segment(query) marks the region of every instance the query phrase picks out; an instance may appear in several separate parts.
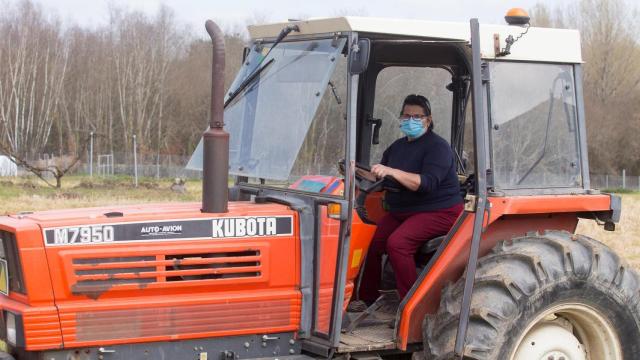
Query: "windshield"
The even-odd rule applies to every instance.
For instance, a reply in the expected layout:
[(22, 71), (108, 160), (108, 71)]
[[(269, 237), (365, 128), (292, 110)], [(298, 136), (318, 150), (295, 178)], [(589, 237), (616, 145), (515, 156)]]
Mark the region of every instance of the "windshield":
[[(257, 44), (253, 46), (236, 78), (230, 87), (230, 93), (235, 92), (242, 83), (257, 69), (263, 70), (226, 106), (224, 114), (225, 128), (230, 134), (230, 174), (234, 175), (275, 180), (284, 180), (288, 179), (335, 68), (345, 44), (345, 38), (338, 39), (322, 39), (280, 43), (270, 53), (268, 45)], [(188, 169), (202, 170), (202, 140), (187, 165)]]

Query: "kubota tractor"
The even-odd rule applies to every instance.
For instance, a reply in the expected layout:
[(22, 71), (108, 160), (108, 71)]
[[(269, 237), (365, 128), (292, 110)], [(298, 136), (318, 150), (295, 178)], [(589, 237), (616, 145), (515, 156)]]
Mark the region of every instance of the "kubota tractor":
[[(414, 357), (418, 359), (637, 359), (640, 355), (640, 277), (616, 254), (600, 242), (575, 233), (579, 218), (590, 218), (613, 230), (621, 212), (620, 199), (590, 187), (582, 84), (583, 70), (578, 31), (528, 27), (527, 16), (511, 13), (507, 25), (479, 25), (475, 18), (470, 24), (348, 17), (315, 19), (249, 27), (251, 41), (244, 54), (241, 69), (226, 94), (223, 87), (224, 39), (217, 26), (209, 21), (206, 27), (213, 40), (213, 77), (210, 125), (189, 166), (203, 169), (203, 203), (179, 203), (48, 211), (0, 217), (0, 277), (1, 335), (5, 349), (0, 358), (56, 360), (217, 359), (277, 358), (281, 359)], [(426, 240), (419, 254), (419, 279), (386, 319), (375, 306), (360, 313), (345, 312), (348, 302), (356, 297), (359, 275), (378, 220), (385, 212), (384, 193), (398, 190), (398, 184), (371, 176), (367, 167), (379, 161), (382, 150), (399, 135), (396, 122), (403, 96), (412, 93), (426, 94), (432, 101), (436, 132), (450, 141), (465, 198), (465, 210), (446, 236)], [(393, 290), (388, 266), (383, 281)], [(236, 184), (228, 189), (231, 174)]]

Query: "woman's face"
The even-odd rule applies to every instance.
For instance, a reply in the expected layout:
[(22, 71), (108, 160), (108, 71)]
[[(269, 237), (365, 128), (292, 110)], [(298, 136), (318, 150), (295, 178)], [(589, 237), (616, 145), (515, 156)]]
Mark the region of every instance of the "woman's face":
[(403, 107), (402, 115), (401, 113), (401, 118), (410, 118), (408, 117), (420, 118), (425, 128), (428, 128), (431, 122), (431, 116), (426, 116), (424, 110), (421, 106), (417, 105), (410, 105), (408, 104)]

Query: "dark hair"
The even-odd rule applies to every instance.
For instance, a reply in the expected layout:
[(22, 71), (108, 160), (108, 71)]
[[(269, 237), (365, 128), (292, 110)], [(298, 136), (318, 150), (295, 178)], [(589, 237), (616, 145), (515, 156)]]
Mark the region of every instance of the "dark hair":
[[(403, 102), (401, 110), (401, 115), (406, 105), (413, 105), (422, 107), (424, 112), (426, 116), (431, 116), (431, 106), (429, 101), (425, 96), (415, 94), (411, 94), (406, 97)], [(432, 120), (429, 126), (429, 130), (433, 130), (433, 122)]]

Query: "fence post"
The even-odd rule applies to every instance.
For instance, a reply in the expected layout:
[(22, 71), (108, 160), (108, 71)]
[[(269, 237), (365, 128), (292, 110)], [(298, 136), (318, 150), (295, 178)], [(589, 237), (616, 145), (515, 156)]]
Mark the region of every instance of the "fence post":
[(626, 189), (626, 171), (624, 168), (622, 171), (622, 188), (625, 189)]
[(156, 179), (159, 180), (160, 176), (160, 155), (158, 151), (156, 162)]
[(605, 189), (608, 189), (609, 187), (609, 178), (607, 173), (605, 176)]
[(136, 188), (138, 185), (138, 178), (137, 159), (137, 150), (136, 135), (133, 135), (133, 145), (134, 165), (134, 184)]
[(93, 141), (94, 133), (92, 132), (90, 132), (90, 151), (89, 166), (89, 170), (90, 176), (92, 179), (93, 175)]

